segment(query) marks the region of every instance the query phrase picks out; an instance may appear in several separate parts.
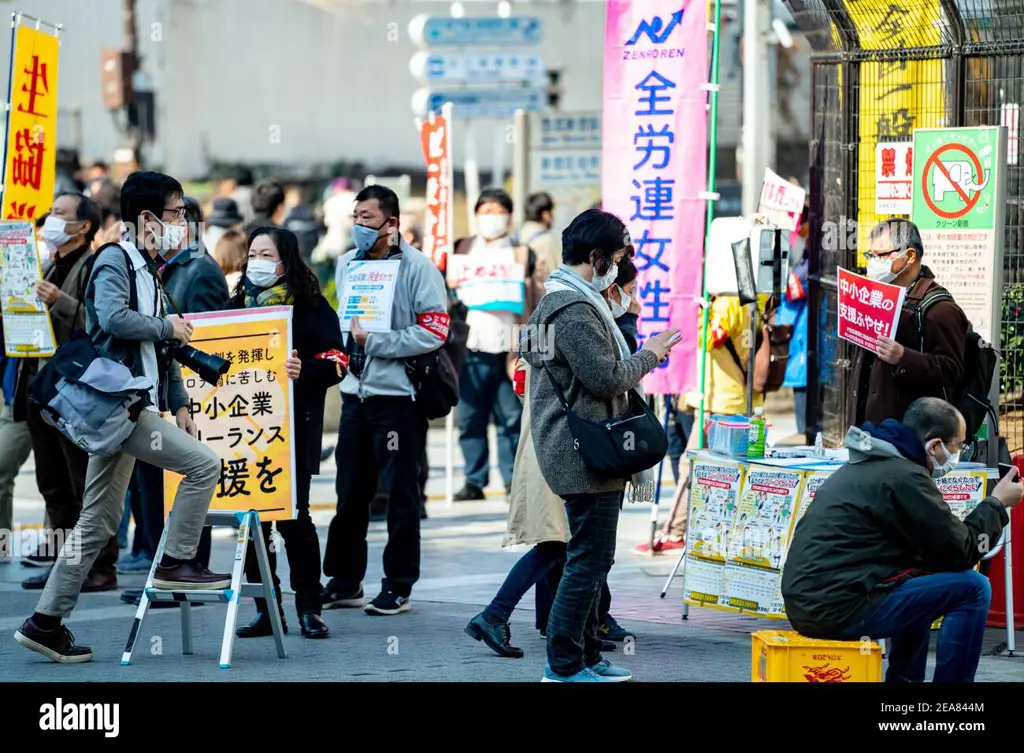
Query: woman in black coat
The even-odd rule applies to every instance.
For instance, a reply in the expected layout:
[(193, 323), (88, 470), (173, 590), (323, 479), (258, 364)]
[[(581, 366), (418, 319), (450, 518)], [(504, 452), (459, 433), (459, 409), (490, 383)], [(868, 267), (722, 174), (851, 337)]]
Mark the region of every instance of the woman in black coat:
[[(275, 227), (261, 227), (252, 231), (248, 240), (248, 257), (241, 271), (242, 276), (227, 307), (234, 309), (289, 305), (293, 307), (292, 320), (293, 353), (288, 374), (294, 379), (293, 394), (295, 461), (294, 476), (297, 492), (297, 519), (277, 522), (278, 531), (284, 540), (302, 635), (308, 638), (326, 638), (329, 632), (321, 618), (320, 543), (309, 510), (311, 476), (319, 474), (326, 393), (344, 378), (347, 359), (342, 355), (343, 341), (337, 314), (321, 294), (317, 278), (301, 259), (297, 237), (290, 231)], [(240, 637), (259, 637), (273, 634), (265, 600), (257, 599), (257, 617), (235, 632)], [(269, 545), (273, 523), (265, 522), (262, 526), (283, 624), (280, 583), (276, 573), (276, 553)], [(246, 562), (246, 578), (251, 583), (262, 582), (254, 547), (250, 544)]]

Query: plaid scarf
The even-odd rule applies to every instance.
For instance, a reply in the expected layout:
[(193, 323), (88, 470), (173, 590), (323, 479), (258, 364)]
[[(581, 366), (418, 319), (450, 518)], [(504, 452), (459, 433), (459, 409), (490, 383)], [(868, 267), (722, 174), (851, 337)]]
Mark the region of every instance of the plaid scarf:
[[(364, 348), (348, 332), (345, 343), (345, 354), (349, 357), (348, 372), (360, 380), (366, 364), (367, 356)], [(382, 260), (400, 260), (402, 256), (401, 246), (389, 246), (387, 252)], [(367, 252), (358, 251), (353, 261), (365, 261), (370, 259)]]
[(246, 308), (251, 308), (288, 305), (293, 305), (295, 298), (287, 284), (281, 284), (268, 288), (261, 288), (253, 285), (246, 277), (244, 281), (245, 303)]

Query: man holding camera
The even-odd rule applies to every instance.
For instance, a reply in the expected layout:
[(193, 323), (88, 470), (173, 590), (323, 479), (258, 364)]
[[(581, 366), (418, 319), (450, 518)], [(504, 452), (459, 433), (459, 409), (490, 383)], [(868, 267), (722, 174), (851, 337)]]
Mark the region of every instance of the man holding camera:
[[(121, 213), (125, 224), (119, 244), (100, 248), (85, 295), (86, 331), (97, 351), (106, 358), (124, 363), (135, 376), (150, 380), (150, 405), (139, 417), (132, 433), (114, 456), (92, 455), (89, 459), (83, 511), (54, 566), (34, 614), (15, 633), (16, 642), (59, 663), (79, 663), (93, 660), (91, 649), (75, 645), (71, 632), (60, 622), (74, 610), (86, 573), (121, 521), (127, 487), (136, 458), (183, 476), (169, 521), (163, 557), (155, 572), (154, 586), (161, 589), (216, 590), (230, 587), (230, 575), (212, 573), (196, 560), (200, 534), (220, 473), (220, 458), (196, 438), (197, 428), (190, 415), (179, 366), (172, 359), (160, 359), (157, 354), (170, 342), (189, 343), (193, 326), (177, 316), (166, 316), (166, 299), (154, 273), (156, 261), (179, 247), (186, 230), (183, 191), (177, 180), (159, 173), (137, 172), (128, 177), (121, 190)], [(174, 424), (161, 418), (159, 411), (169, 411), (175, 415)]]

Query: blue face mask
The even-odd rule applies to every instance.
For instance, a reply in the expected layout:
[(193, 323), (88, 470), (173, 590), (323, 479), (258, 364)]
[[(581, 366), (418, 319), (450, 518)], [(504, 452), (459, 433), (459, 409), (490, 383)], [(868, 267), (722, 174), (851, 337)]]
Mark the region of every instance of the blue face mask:
[(379, 228), (374, 228), (357, 224), (353, 225), (351, 232), (351, 238), (353, 243), (359, 251), (364, 253), (369, 251), (375, 244), (379, 238), (379, 230), (385, 226), (386, 222)]

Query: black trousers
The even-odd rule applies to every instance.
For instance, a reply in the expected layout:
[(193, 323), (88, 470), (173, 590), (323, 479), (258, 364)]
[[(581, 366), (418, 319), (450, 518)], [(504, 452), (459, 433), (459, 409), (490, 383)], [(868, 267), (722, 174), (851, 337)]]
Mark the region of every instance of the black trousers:
[(547, 653), (549, 666), (557, 675), (570, 676), (601, 661), (600, 643), (597, 633), (601, 592), (614, 560), (617, 526), (624, 491), (620, 491), (568, 496), (565, 500), (571, 538), (568, 543), (566, 562), (547, 624)]
[[(297, 614), (311, 613), (320, 614), (322, 606), (322, 586), (320, 578), (320, 546), (316, 528), (309, 511), (311, 475), (306, 471), (296, 471), (295, 482), (297, 486), (297, 518), (293, 520), (262, 523), (262, 533), (268, 552), (269, 564), (279, 608), (281, 604), (280, 580), (277, 575), (277, 551), (271, 540), (272, 529), (275, 524), (284, 543), (290, 574), (290, 585), (295, 594)], [(245, 570), (247, 581), (251, 583), (263, 583), (254, 545), (249, 542)], [(256, 599), (257, 610), (266, 612), (267, 606), (265, 599)]]
[[(143, 537), (140, 543), (140, 551), (150, 557), (154, 556), (162, 536), (165, 522), (164, 495), (164, 471), (158, 467), (136, 460), (130, 485), (132, 504), (132, 512), (136, 519), (136, 527), (143, 529)], [(212, 545), (212, 527), (204, 526), (201, 534), (197, 552), (197, 561), (205, 567), (209, 567)]]
[(366, 572), (368, 552), (367, 537), (370, 507), (380, 485), (388, 496), (387, 514), (388, 540), (383, 556), (384, 577), (381, 589), (407, 597), (419, 577), (420, 559), (420, 475), (428, 425), (427, 420), (411, 398), (373, 397), (362, 401), (357, 397), (344, 395), (336, 454), (337, 476), (337, 512), (330, 525), (324, 560), (324, 574), (331, 578), (329, 589), (348, 593), (360, 588)]
[[(564, 555), (561, 563), (551, 568), (535, 585), (535, 628), (545, 631), (558, 587), (563, 573), (564, 565)], [(598, 626), (603, 625), (610, 611), (611, 597), (610, 590), (606, 582), (602, 585), (598, 608)]]
[[(77, 523), (82, 511), (86, 475), (89, 458), (88, 453), (76, 446), (43, 420), (40, 409), (29, 403), (26, 420), (28, 425), (35, 462), (35, 471), (38, 489), (43, 497), (47, 514), (54, 531), (62, 530), (65, 542)], [(100, 552), (88, 575), (107, 575), (115, 573), (119, 550), (116, 533)]]

